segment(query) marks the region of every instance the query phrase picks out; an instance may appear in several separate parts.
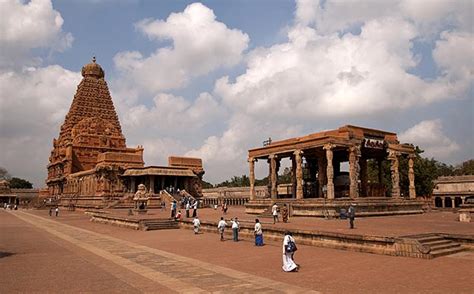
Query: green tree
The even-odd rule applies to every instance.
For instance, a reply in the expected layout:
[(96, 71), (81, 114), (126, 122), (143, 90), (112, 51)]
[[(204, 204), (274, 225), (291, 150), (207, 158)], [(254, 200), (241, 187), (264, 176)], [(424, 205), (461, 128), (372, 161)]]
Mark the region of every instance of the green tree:
[(12, 177), (9, 183), (11, 188), (31, 189), (34, 186), (28, 181), (20, 178), (14, 177)]
[[(434, 181), (440, 176), (447, 176), (454, 175), (454, 167), (438, 161), (433, 158), (425, 158), (420, 155), (424, 152), (417, 145), (415, 152), (416, 158), (415, 156), (414, 166), (415, 180), (416, 194), (420, 196), (426, 196), (431, 195), (434, 185)], [(403, 195), (408, 195), (409, 191), (408, 169), (408, 158), (400, 155), (399, 160), (400, 190)], [(389, 194), (391, 190), (391, 181), (390, 160), (384, 160), (382, 164), (382, 171), (383, 175), (382, 182), (387, 188), (387, 194)], [(378, 168), (377, 161), (373, 160), (368, 160), (368, 179), (372, 182), (378, 182)]]
[(213, 184), (210, 183), (206, 181), (202, 180), (202, 188), (207, 189), (215, 187), (213, 185)]
[(278, 175), (278, 183), (281, 184), (290, 184), (291, 182), (291, 168), (287, 167), (285, 167), (285, 168), (282, 175)]
[(471, 160), (468, 160), (455, 167), (454, 172), (455, 175), (474, 175), (474, 159), (469, 159)]

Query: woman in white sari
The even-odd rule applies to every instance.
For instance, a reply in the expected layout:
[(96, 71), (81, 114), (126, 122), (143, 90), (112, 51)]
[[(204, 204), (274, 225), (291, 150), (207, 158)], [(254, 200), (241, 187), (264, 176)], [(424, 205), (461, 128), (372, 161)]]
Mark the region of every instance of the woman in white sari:
[[(292, 237), (290, 232), (286, 232), (285, 235), (283, 242), (283, 265), (282, 267), (285, 272), (294, 272), (298, 271), (298, 265), (294, 262), (293, 257), (296, 250), (295, 240)], [(294, 243), (292, 244), (289, 243)]]

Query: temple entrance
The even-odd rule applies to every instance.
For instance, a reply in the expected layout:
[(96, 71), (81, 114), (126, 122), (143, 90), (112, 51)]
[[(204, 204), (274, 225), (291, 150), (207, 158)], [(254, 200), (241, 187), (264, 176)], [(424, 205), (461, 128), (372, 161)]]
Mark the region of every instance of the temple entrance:
[(452, 208), (452, 202), (451, 197), (445, 197), (444, 201), (445, 205), (444, 207), (447, 208)]
[(462, 205), (462, 201), (461, 197), (455, 197), (455, 207), (457, 207), (455, 208), (460, 207), (461, 203)]
[(442, 201), (441, 197), (435, 197), (435, 207), (439, 208), (443, 207), (443, 199)]

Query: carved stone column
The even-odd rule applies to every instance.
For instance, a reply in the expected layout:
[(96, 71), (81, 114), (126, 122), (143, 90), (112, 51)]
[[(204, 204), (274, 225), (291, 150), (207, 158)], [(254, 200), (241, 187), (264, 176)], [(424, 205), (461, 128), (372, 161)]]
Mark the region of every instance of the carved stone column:
[(360, 168), (359, 164), (360, 150), (360, 145), (356, 145), (349, 148), (350, 153), (349, 154), (349, 170), (350, 176), (349, 174), (350, 180), (350, 198), (355, 198), (359, 197), (359, 191), (358, 187), (359, 175)]
[(303, 199), (303, 179), (302, 160), (302, 155), (301, 157), (302, 151), (297, 149), (294, 153), (295, 157), (296, 167), (296, 199)]
[(334, 199), (335, 197), (334, 184), (333, 180), (334, 176), (333, 161), (333, 153), (332, 149), (336, 146), (332, 144), (327, 144), (323, 147), (326, 151), (327, 167), (326, 171), (327, 177), (327, 199)]
[(276, 199), (277, 197), (277, 156), (273, 154), (272, 153), (269, 157), (270, 161), (270, 181), (271, 185), (270, 194), (272, 199)]
[(296, 171), (296, 160), (294, 155), (292, 156), (291, 157), (292, 165), (291, 174), (292, 192), (292, 198), (296, 198), (297, 191), (296, 188), (297, 184)]
[(361, 156), (360, 155), (359, 162), (359, 170), (360, 184), (360, 188), (361, 196), (364, 197), (368, 197), (368, 191), (367, 187), (368, 183), (367, 164), (367, 159)]
[(249, 165), (249, 171), (250, 189), (250, 200), (256, 200), (255, 187), (255, 173), (254, 169), (255, 165), (255, 159), (252, 157), (248, 159)]
[(318, 159), (318, 175), (319, 191), (319, 195), (320, 197), (324, 197), (324, 194), (322, 189), (323, 187), (326, 183), (326, 162), (325, 157), (321, 157), (319, 158)]
[(412, 153), (411, 155), (409, 155), (408, 164), (408, 168), (409, 188), (409, 198), (412, 199), (416, 199), (415, 179), (414, 168), (414, 159), (415, 157)]
[(392, 198), (396, 198), (400, 197), (399, 175), (399, 165), (398, 156), (401, 154), (397, 151), (393, 150), (389, 150), (389, 154), (388, 158), (391, 162), (391, 174), (392, 186), (392, 190), (391, 194)]

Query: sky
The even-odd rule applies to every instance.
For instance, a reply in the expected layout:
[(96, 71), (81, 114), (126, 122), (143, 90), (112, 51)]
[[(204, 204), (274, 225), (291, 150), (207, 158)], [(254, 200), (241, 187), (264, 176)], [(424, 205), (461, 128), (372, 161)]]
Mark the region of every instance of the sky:
[[(304, 135), (350, 124), (396, 132), (401, 142), (413, 143), (425, 151), (423, 155), (452, 165), (474, 158), (474, 97), (473, 84), (474, 66), (473, 1), (403, 0), (374, 1), (288, 0), (230, 0), (226, 1), (64, 0), (0, 0), (0, 166), (6, 168), (12, 176), (27, 179), (39, 188), (44, 186), (49, 155), (81, 78), (80, 69), (95, 56), (102, 67), (129, 147), (144, 145), (145, 165), (166, 165), (169, 155), (202, 157), (206, 173), (203, 179), (215, 184), (237, 175), (248, 174), (247, 154), (249, 149), (261, 146), (263, 141), (270, 137), (275, 140)], [(257, 162), (257, 178), (266, 177), (267, 163)]]

